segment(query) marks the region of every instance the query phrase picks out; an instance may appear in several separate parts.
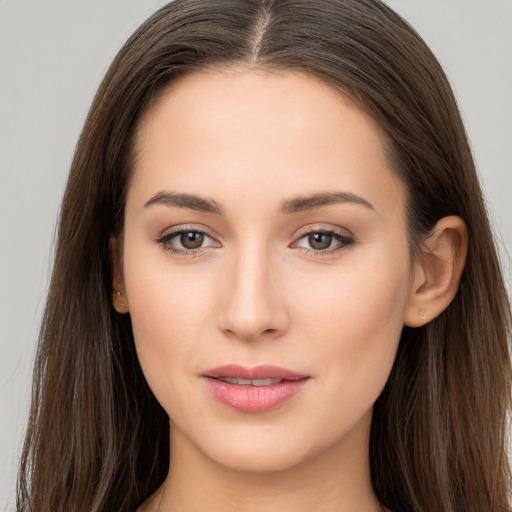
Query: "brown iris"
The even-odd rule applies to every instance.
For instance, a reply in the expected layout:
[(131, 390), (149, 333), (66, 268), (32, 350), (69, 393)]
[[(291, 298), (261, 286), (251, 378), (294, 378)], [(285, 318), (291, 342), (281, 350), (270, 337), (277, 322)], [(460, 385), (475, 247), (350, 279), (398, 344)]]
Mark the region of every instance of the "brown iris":
[(195, 232), (189, 231), (191, 232), (185, 232), (181, 233), (180, 238), (180, 242), (185, 249), (190, 249), (190, 250), (199, 248), (203, 244), (204, 238), (204, 233)]
[(323, 250), (327, 249), (331, 246), (332, 238), (333, 238), (331, 234), (324, 233), (320, 233), (312, 233), (308, 235), (308, 242), (311, 248), (318, 250)]

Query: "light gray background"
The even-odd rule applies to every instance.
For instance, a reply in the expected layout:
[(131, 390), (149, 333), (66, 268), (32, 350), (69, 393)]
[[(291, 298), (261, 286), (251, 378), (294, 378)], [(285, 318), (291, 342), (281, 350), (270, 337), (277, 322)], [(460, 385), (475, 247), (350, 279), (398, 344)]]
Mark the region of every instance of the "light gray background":
[[(49, 277), (53, 231), (59, 204), (75, 143), (94, 93), (109, 63), (122, 43), (145, 18), (165, 2), (161, 0), (90, 0), (81, 2), (60, 0), (0, 0), (0, 274), (0, 510), (14, 510), (15, 476), (30, 394), (30, 377), (36, 335)], [(469, 133), (498, 236), (508, 253), (512, 253), (512, 174), (509, 169), (512, 158), (512, 0), (388, 0), (389, 4), (410, 21), (432, 48), (444, 66), (454, 86)]]

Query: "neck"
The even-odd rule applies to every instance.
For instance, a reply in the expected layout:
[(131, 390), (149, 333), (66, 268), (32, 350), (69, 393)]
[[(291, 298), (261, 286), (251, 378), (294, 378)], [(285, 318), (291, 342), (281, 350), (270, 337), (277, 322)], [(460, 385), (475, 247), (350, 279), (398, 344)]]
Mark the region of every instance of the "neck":
[(363, 512), (379, 512), (380, 508), (371, 487), (368, 452), (369, 420), (367, 433), (357, 429), (335, 445), (298, 464), (278, 471), (264, 472), (241, 471), (221, 465), (198, 450), (175, 426), (171, 424), (171, 454), (169, 475), (164, 485), (153, 501), (153, 511), (167, 512), (172, 510), (222, 512), (233, 509), (242, 512), (281, 512), (285, 511), (304, 512), (314, 510), (318, 512), (347, 512), (355, 510)]

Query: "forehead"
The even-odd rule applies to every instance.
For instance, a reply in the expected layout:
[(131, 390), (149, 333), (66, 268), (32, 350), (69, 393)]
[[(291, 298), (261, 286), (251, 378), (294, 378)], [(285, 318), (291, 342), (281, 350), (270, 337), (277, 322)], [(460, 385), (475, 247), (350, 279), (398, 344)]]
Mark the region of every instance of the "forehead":
[(349, 98), (318, 79), (298, 73), (230, 69), (206, 70), (183, 77), (163, 91), (139, 122), (136, 162), (129, 197), (141, 204), (152, 194), (161, 189), (184, 191), (216, 198), (219, 202), (239, 197), (282, 200), (284, 196), (295, 196), (333, 188), (342, 189), (392, 205), (403, 201), (404, 190), (400, 181), (390, 169), (381, 130), (375, 121), (355, 106)]

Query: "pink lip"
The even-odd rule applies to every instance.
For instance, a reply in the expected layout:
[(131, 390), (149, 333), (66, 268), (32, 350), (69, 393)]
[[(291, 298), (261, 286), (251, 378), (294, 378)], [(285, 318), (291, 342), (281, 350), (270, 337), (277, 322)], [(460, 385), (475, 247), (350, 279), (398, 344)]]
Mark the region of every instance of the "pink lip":
[[(308, 375), (302, 375), (276, 366), (264, 365), (249, 368), (236, 365), (227, 365), (206, 371), (202, 376), (210, 392), (220, 403), (237, 410), (247, 412), (264, 412), (273, 409), (289, 400), (301, 390), (309, 379)], [(271, 378), (282, 379), (282, 382), (266, 386), (245, 386), (228, 383), (217, 379), (222, 378), (265, 379)]]
[(287, 380), (298, 380), (309, 376), (306, 375), (298, 374), (276, 366), (267, 365), (263, 365), (252, 367), (244, 367), (239, 365), (232, 364), (211, 369), (204, 372), (203, 376), (207, 377), (216, 378), (228, 377), (250, 379), (262, 379), (273, 378)]

